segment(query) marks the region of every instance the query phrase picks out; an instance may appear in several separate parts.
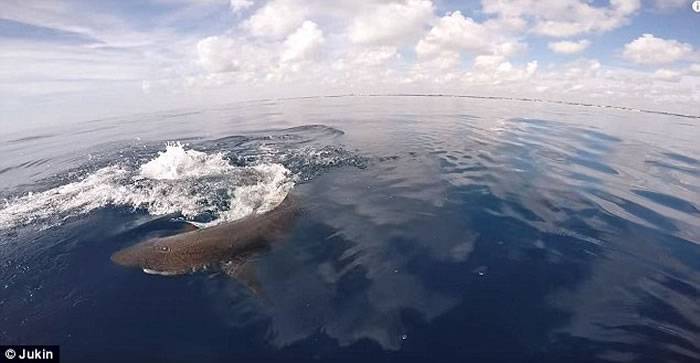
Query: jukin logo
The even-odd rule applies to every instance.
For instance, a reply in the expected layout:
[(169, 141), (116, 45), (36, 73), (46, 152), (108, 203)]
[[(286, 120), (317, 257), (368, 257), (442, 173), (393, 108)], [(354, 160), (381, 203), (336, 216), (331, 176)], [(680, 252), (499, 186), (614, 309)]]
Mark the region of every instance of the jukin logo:
[(18, 354), (13, 348), (8, 348), (5, 352), (5, 356), (8, 360), (12, 360), (16, 358), (19, 360), (54, 360), (54, 354), (52, 351), (44, 349), (27, 349), (21, 348)]

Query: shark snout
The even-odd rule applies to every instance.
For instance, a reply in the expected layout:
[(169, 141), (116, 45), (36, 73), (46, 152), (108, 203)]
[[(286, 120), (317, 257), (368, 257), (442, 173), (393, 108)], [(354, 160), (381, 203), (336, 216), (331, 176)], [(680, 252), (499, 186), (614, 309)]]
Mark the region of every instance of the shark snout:
[(110, 259), (116, 264), (124, 266), (131, 267), (139, 266), (139, 262), (135, 255), (129, 249), (125, 249), (116, 252), (111, 255)]
[(179, 268), (179, 266), (172, 266), (181, 259), (172, 258), (171, 247), (164, 243), (159, 239), (151, 239), (137, 244), (118, 251), (111, 255), (111, 260), (116, 264), (127, 267), (138, 267), (145, 270), (164, 271), (168, 271)]

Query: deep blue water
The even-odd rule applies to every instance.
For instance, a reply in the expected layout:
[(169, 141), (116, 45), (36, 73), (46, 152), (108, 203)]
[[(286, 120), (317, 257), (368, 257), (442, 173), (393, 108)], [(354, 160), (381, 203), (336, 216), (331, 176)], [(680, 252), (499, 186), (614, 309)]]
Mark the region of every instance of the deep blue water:
[[(60, 344), (63, 362), (78, 362), (429, 361), (492, 362), (700, 362), (700, 120), (678, 116), (545, 103), (441, 97), (341, 97), (249, 102), (211, 109), (128, 116), (0, 136), (0, 222), (0, 343)], [(263, 293), (258, 295), (216, 269), (173, 277), (155, 276), (111, 263), (110, 254), (152, 236), (176, 233), (185, 220), (213, 224), (229, 215), (228, 211), (275, 195), (267, 189), (238, 189), (237, 169), (270, 164), (283, 164), (303, 211), (286, 237), (255, 257), (256, 275)], [(189, 165), (191, 173), (166, 180), (149, 177), (142, 167), (154, 159), (160, 173), (187, 161), (162, 155), (169, 141), (174, 155), (198, 155), (211, 163)]]

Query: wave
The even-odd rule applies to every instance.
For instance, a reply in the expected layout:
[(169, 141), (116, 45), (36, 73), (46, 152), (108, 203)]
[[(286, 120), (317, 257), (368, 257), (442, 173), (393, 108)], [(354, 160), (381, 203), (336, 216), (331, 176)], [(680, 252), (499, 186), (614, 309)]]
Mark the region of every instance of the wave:
[(59, 224), (66, 219), (107, 206), (129, 207), (135, 210), (143, 210), (155, 215), (178, 213), (199, 225), (210, 225), (242, 218), (253, 213), (262, 213), (275, 207), (284, 199), (295, 183), (295, 177), (285, 166), (270, 161), (248, 166), (235, 166), (230, 164), (222, 153), (207, 153), (187, 148), (183, 144), (170, 144), (153, 159), (135, 167), (124, 163), (118, 163), (101, 168), (78, 180), (39, 192), (33, 192), (5, 201), (5, 205), (0, 210), (0, 229), (8, 229), (39, 222), (43, 229)]

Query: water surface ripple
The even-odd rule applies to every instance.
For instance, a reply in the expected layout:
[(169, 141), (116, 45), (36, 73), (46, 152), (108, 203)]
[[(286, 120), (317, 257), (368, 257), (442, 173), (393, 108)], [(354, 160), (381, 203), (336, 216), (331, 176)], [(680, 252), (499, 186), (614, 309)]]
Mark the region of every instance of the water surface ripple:
[[(510, 100), (443, 97), (335, 97), (256, 101), (203, 110), (191, 110), (96, 120), (73, 127), (6, 136), (0, 143), (0, 256), (0, 342), (32, 344), (61, 344), (65, 361), (159, 361), (312, 360), (541, 362), (700, 362), (700, 125), (680, 116)], [(154, 277), (113, 265), (108, 258), (112, 252), (152, 236), (174, 233), (185, 219), (203, 224), (238, 218), (289, 193), (299, 196), (304, 211), (286, 239), (255, 259), (256, 275), (265, 296), (255, 296), (240, 283), (214, 270), (173, 278)]]

